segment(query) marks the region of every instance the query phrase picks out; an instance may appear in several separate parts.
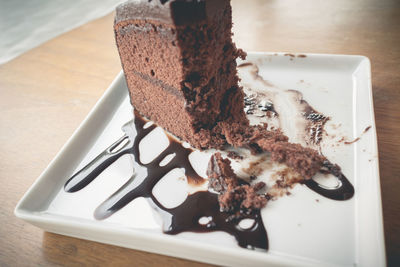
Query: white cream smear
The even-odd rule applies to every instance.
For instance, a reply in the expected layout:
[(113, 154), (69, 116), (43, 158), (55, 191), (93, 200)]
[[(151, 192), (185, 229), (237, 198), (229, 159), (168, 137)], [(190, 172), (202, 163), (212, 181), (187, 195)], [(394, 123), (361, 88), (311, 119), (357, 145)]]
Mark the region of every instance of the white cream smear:
[[(247, 98), (250, 98), (253, 103), (247, 103), (245, 110), (252, 125), (263, 123), (268, 123), (268, 129), (279, 129), (288, 137), (290, 142), (295, 143), (318, 150), (320, 150), (319, 144), (322, 138), (323, 126), (328, 119), (326, 116), (315, 111), (303, 98), (302, 93), (298, 91), (279, 88), (264, 80), (258, 73), (258, 66), (250, 62), (239, 65), (238, 70), (242, 85)], [(271, 113), (262, 112), (265, 103), (272, 105), (272, 111)]]

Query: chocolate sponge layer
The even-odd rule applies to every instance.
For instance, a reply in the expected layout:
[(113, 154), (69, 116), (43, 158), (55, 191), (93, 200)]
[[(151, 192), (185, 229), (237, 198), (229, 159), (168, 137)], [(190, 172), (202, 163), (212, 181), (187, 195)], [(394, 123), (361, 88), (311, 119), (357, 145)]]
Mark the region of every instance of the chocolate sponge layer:
[(118, 7), (114, 27), (117, 44), (131, 97), (131, 102), (138, 111), (175, 135), (199, 148), (218, 147), (222, 141), (218, 141), (212, 129), (221, 121), (246, 121), (245, 115), (243, 111), (243, 92), (238, 86), (238, 79), (236, 69), (236, 58), (242, 54), (231, 41), (231, 29), (232, 25), (230, 4), (228, 0), (178, 1), (154, 1), (136, 1), (128, 2)]

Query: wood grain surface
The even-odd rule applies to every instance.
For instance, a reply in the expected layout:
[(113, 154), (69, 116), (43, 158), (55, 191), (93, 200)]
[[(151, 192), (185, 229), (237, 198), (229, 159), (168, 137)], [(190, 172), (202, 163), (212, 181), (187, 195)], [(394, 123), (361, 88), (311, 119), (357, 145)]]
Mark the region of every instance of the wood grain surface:
[[(50, 265), (85, 266), (101, 265), (132, 266), (205, 266), (204, 264), (62, 236), (45, 232), (18, 219), (12, 213), (18, 201), (55, 155), (88, 113), (121, 68), (112, 32), (113, 13), (56, 38), (26, 53), (10, 62), (0, 66), (0, 213), (0, 266), (27, 266)], [(345, 54), (357, 54), (369, 57), (372, 64), (372, 80), (379, 149), (381, 184), (387, 257), (389, 266), (400, 266), (400, 174), (400, 0), (327, 0), (323, 1), (297, 0), (245, 1), (237, 0), (232, 2), (234, 18), (234, 38), (238, 46), (248, 51), (276, 51)]]

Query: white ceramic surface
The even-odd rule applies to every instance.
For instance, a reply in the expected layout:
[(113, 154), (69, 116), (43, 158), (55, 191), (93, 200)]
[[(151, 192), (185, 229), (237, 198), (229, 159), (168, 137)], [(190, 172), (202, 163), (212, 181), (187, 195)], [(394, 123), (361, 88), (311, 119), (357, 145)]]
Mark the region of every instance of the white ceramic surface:
[[(249, 53), (247, 60), (258, 65), (262, 77), (278, 88), (300, 90), (303, 96), (314, 108), (330, 117), (326, 130), (339, 138), (344, 137), (350, 140), (361, 136), (360, 140), (351, 145), (338, 145), (334, 137), (322, 144), (323, 153), (333, 162), (339, 164), (355, 188), (355, 196), (346, 202), (327, 199), (300, 185), (294, 187), (291, 195), (270, 202), (262, 211), (263, 221), (267, 229), (270, 248), (268, 252), (248, 250), (238, 247), (233, 237), (222, 232), (204, 233), (183, 233), (175, 236), (163, 234), (159, 225), (159, 220), (144, 199), (137, 199), (104, 221), (96, 221), (93, 216), (94, 209), (120, 187), (133, 173), (130, 156), (124, 156), (107, 169), (87, 187), (75, 193), (64, 193), (63, 186), (70, 176), (82, 167), (122, 135), (121, 126), (132, 118), (132, 111), (129, 103), (125, 81), (122, 72), (118, 75), (107, 91), (56, 157), (23, 197), (14, 211), (16, 216), (48, 231), (146, 251), (216, 264), (238, 266), (300, 266), (384, 266), (385, 260), (376, 136), (372, 100), (370, 63), (367, 58), (360, 56), (330, 55), (316, 55), (308, 54), (304, 57), (267, 53)], [(163, 178), (153, 191), (166, 205), (175, 206), (184, 200), (187, 192), (191, 190), (184, 181), (177, 179), (182, 174), (177, 170), (167, 179)], [(204, 175), (210, 152), (193, 154), (190, 158), (200, 175)], [(160, 140), (154, 147), (162, 147), (162, 130), (152, 138)], [(364, 129), (369, 126), (370, 130), (363, 135)], [(171, 193), (171, 183), (176, 190)]]

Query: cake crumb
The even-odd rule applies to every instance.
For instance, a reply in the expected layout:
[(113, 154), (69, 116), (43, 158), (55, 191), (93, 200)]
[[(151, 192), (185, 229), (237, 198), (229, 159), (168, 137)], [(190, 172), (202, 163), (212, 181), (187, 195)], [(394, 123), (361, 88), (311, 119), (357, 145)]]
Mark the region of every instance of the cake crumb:
[(235, 147), (244, 147), (250, 149), (252, 154), (258, 154), (264, 152), (270, 152), (272, 161), (283, 163), (297, 172), (306, 179), (309, 179), (318, 172), (326, 158), (318, 153), (316, 150), (302, 146), (298, 144), (288, 142), (288, 137), (283, 134), (280, 130), (271, 131), (267, 129), (268, 124), (250, 126), (245, 124), (221, 122), (218, 124), (221, 135), (225, 136), (227, 143)]
[(269, 159), (267, 155), (265, 155), (254, 161), (252, 161), (250, 162), (248, 167), (247, 168), (243, 168), (242, 171), (247, 174), (251, 177), (253, 176), (256, 177), (262, 174), (262, 171), (263, 173), (265, 169), (268, 169), (272, 167), (271, 161)]
[(287, 53), (283, 55), (286, 56), (290, 56), (291, 58), (295, 57), (295, 55), (290, 53)]
[(246, 214), (251, 214), (254, 210), (258, 210), (264, 207), (267, 203), (268, 199), (266, 194), (262, 193), (266, 186), (265, 182), (260, 182), (253, 184), (249, 184), (235, 175), (229, 161), (231, 160), (222, 158), (221, 153), (218, 152), (213, 154), (208, 164), (207, 175), (209, 178), (209, 189), (215, 191), (219, 194), (218, 198), (221, 211), (232, 213), (232, 219), (236, 219), (241, 217)]
[(373, 127), (371, 125), (367, 127), (366, 127), (363, 132), (364, 133), (365, 133), (371, 129), (369, 128)]
[(350, 141), (346, 141), (343, 143), (347, 145), (352, 144), (360, 140), (360, 137), (355, 138), (354, 140)]
[(227, 155), (229, 158), (236, 160), (242, 160), (243, 158), (243, 156), (242, 156), (238, 153), (234, 151), (229, 151)]

